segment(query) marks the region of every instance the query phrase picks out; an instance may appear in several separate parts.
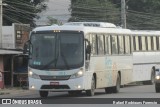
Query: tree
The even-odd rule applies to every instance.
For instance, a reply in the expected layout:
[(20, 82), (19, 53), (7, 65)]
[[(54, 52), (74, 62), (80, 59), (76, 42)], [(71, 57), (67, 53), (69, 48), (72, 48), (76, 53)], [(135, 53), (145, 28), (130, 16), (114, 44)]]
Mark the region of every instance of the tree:
[(54, 18), (50, 16), (49, 17), (48, 15), (47, 20), (48, 18), (47, 25), (54, 25), (52, 24), (62, 25), (62, 22), (61, 22)]
[(130, 0), (128, 3), (127, 17), (128, 27), (132, 28), (133, 29), (139, 29), (152, 30), (156, 30), (160, 29), (160, 14), (159, 16), (160, 12), (160, 1), (158, 0)]
[[(148, 30), (159, 30), (160, 28), (160, 0), (126, 0), (126, 4), (128, 8), (126, 8), (127, 20), (127, 28), (131, 29)], [(116, 7), (119, 7), (120, 9), (121, 4), (121, 0), (109, 0), (114, 4), (118, 6)]]
[(88, 21), (92, 22), (90, 21), (103, 22), (110, 22), (116, 24), (120, 24), (120, 19), (119, 14), (120, 16), (120, 12), (119, 8), (116, 8), (116, 5), (115, 5), (109, 1), (107, 0), (71, 0), (71, 4), (70, 8), (71, 14), (71, 19), (70, 17), (69, 21)]
[(47, 5), (45, 3), (46, 0), (3, 0), (3, 4), (4, 3), (7, 5), (3, 6), (3, 25), (12, 25), (12, 23), (21, 23), (30, 24), (31, 26), (35, 26), (35, 20), (33, 19), (38, 18), (40, 17), (36, 14), (39, 13), (46, 9)]

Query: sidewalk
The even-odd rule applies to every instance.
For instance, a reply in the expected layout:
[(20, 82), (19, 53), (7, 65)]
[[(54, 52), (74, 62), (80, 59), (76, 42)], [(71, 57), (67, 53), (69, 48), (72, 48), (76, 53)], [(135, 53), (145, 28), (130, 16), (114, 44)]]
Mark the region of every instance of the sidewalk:
[(12, 97), (17, 96), (15, 97), (26, 95), (30, 95), (36, 91), (27, 90), (29, 89), (23, 89), (20, 87), (14, 87), (12, 88), (8, 88), (0, 89), (0, 98), (7, 97)]

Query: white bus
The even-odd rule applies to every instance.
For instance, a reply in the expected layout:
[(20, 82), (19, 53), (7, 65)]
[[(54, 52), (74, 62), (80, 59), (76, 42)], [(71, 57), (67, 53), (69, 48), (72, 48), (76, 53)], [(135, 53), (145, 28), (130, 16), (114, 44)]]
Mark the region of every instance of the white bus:
[[(30, 39), (28, 42), (29, 46), (29, 69), (28, 73), (29, 77), (29, 89), (34, 90), (38, 90), (41, 97), (47, 97), (49, 91), (68, 91), (69, 94), (79, 94), (84, 90), (88, 96), (93, 96), (95, 89), (100, 88), (104, 88), (106, 93), (115, 93), (119, 92), (120, 86), (126, 84), (137, 81), (143, 81), (144, 84), (150, 84), (154, 83), (155, 65), (160, 63), (160, 32), (156, 31), (133, 31), (128, 29), (124, 29), (118, 28), (113, 24), (109, 23), (95, 22), (71, 22), (61, 26), (52, 26), (40, 27), (36, 28), (31, 32)], [(26, 47), (24, 52), (26, 54)]]

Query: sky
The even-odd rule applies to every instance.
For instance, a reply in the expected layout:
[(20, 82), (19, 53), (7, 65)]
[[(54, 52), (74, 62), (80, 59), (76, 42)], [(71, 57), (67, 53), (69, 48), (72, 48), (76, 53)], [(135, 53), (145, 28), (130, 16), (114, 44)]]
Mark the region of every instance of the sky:
[(69, 6), (70, 8), (70, 0), (48, 0), (47, 5), (48, 7), (46, 11), (44, 11), (38, 15), (41, 17), (38, 21), (37, 19), (36, 24), (39, 25), (43, 25), (47, 23), (47, 17), (49, 16), (55, 18), (61, 22), (63, 23), (67, 22), (67, 21), (70, 17)]

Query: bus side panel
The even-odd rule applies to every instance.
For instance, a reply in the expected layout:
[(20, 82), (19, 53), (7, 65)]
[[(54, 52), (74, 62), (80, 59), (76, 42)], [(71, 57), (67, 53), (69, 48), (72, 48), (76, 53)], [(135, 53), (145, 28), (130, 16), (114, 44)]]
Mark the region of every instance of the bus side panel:
[(114, 82), (115, 80), (114, 85), (115, 87), (118, 72), (119, 70), (121, 77), (121, 85), (123, 85), (131, 82), (132, 80), (132, 68), (133, 68), (132, 64), (133, 64), (132, 60), (132, 56), (128, 55), (124, 56), (126, 55), (121, 55), (117, 56), (110, 56), (107, 58), (107, 62), (109, 59), (112, 63), (112, 70), (115, 70), (116, 71), (114, 75), (115, 75)]
[(151, 72), (152, 68), (156, 66), (158, 64), (160, 64), (160, 52), (133, 52), (133, 81), (143, 81), (150, 80), (151, 78)]
[(92, 62), (92, 64), (90, 64), (90, 69), (92, 69), (92, 71), (96, 73), (97, 77), (96, 80), (97, 78), (97, 82), (96, 84), (97, 88), (101, 88), (115, 86), (116, 84), (116, 82), (118, 71), (122, 72), (121, 73), (121, 84), (126, 84), (132, 81), (132, 56), (118, 56), (114, 55), (116, 56), (92, 56), (90, 62)]

